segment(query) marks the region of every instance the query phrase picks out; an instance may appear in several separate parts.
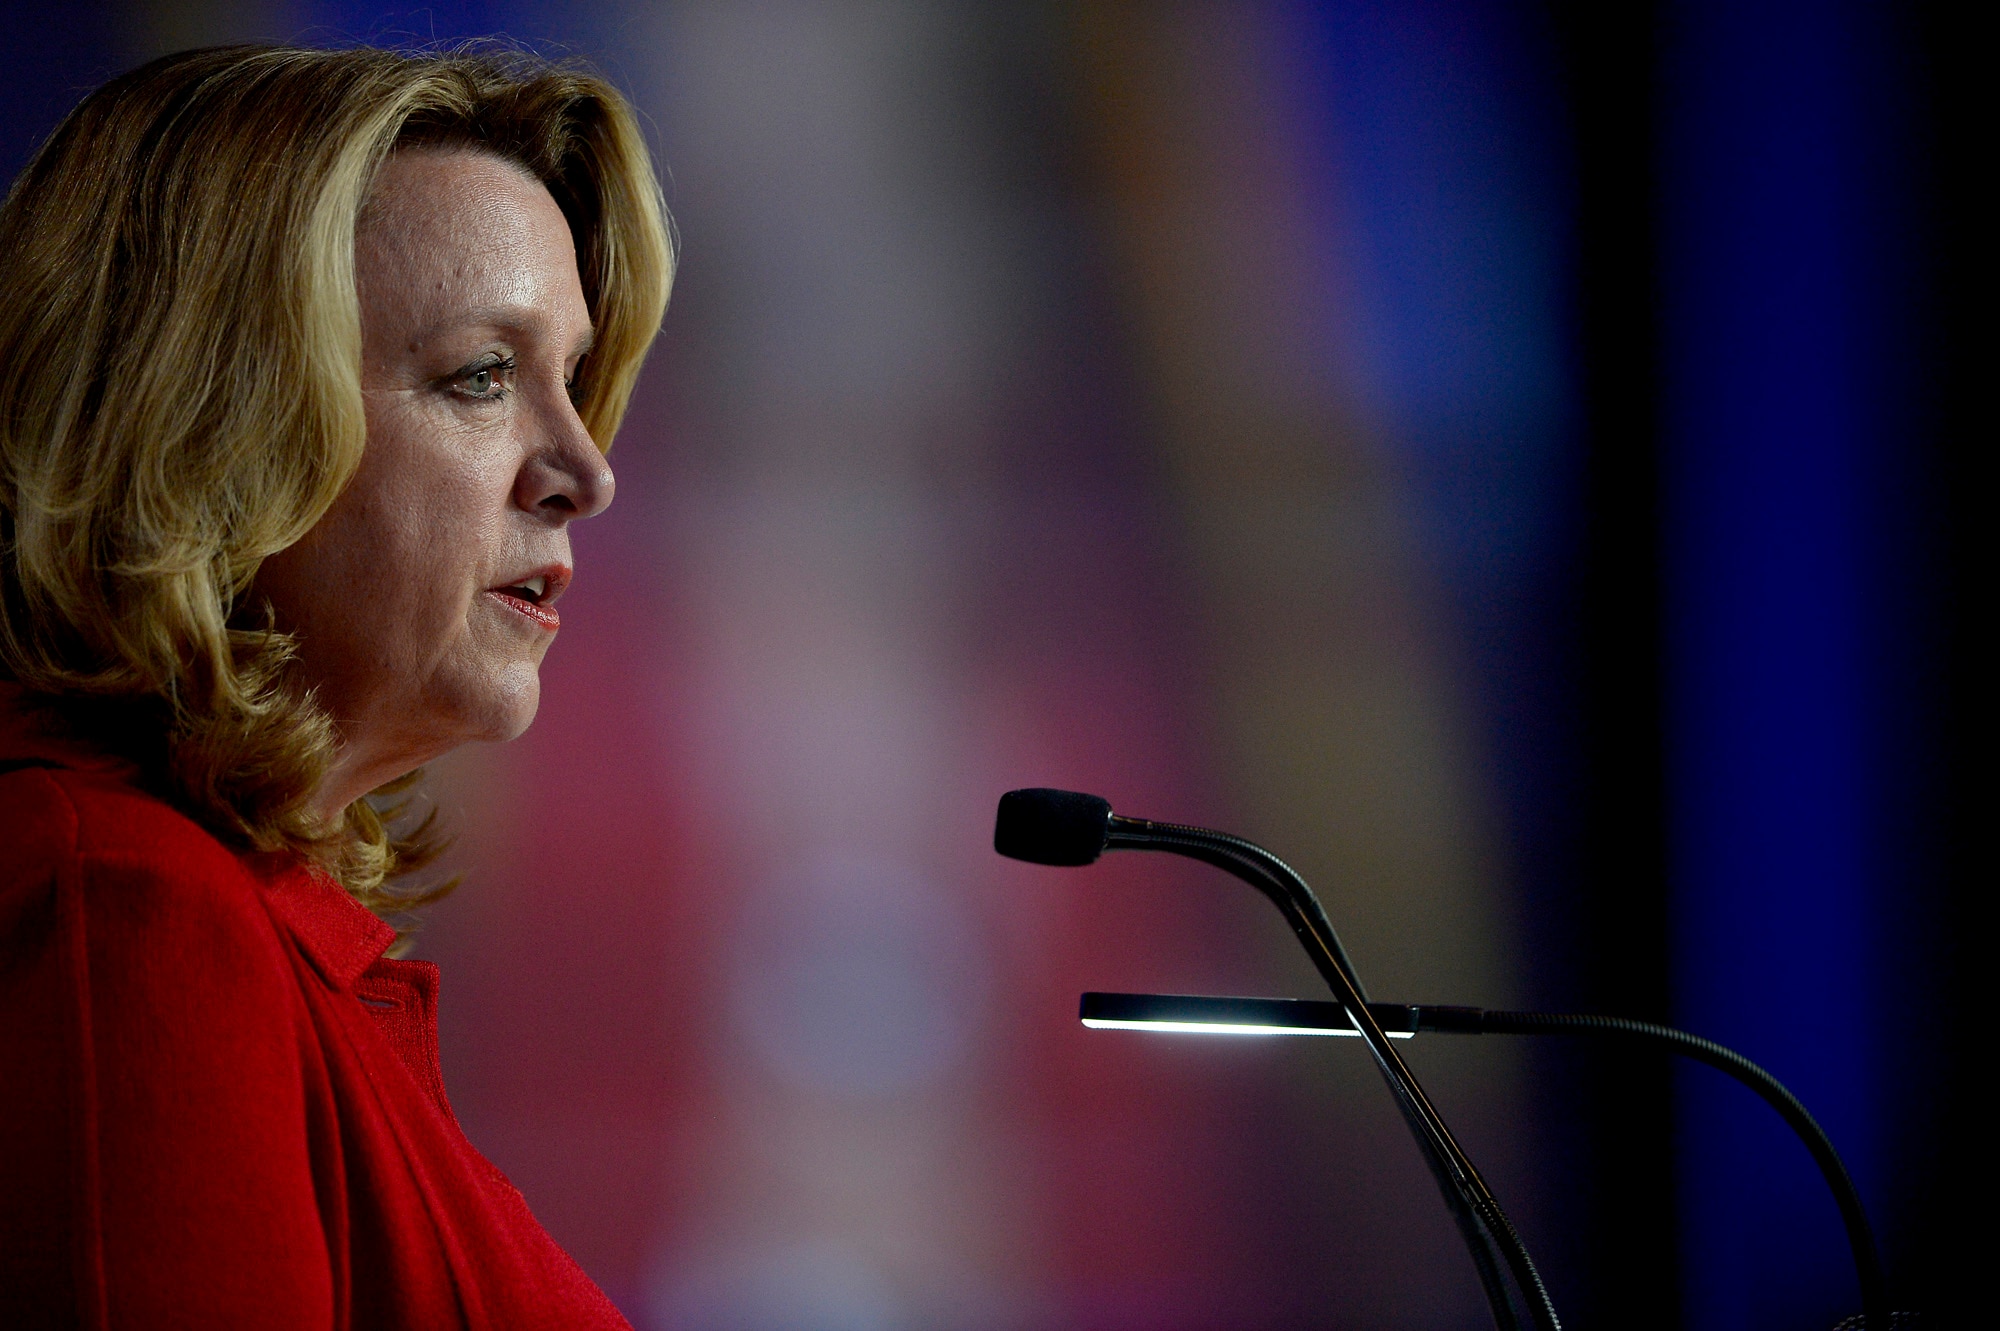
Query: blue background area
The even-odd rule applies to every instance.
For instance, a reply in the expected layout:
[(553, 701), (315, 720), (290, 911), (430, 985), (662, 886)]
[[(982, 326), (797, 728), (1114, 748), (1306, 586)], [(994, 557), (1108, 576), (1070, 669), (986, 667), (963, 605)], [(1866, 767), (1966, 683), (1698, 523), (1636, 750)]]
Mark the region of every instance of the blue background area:
[[(1420, 545), (1453, 615), (1453, 638), (1465, 655), (1493, 784), (1505, 803), (1507, 836), (1536, 925), (1523, 944), (1558, 966), (1566, 939), (1550, 911), (1575, 887), (1579, 767), (1576, 698), (1582, 435), (1571, 239), (1575, 194), (1551, 35), (1531, 6), (1473, 0), (1299, 6), (1292, 15), (1309, 82), (1301, 103), (1328, 193), (1338, 190), (1346, 206), (1325, 243), (1346, 250), (1356, 308), (1348, 372), (1381, 420), (1421, 532)], [(1535, 993), (1561, 993), (1558, 979)]]
[[(1909, 290), (1919, 241), (1906, 214), (1912, 194), (1910, 35), (1879, 5), (1677, 5), (1666, 67), (1662, 154), (1666, 419), (1664, 464), (1675, 997), (1680, 1022), (1733, 1045), (1784, 1078), (1833, 1136), (1878, 1216), (1890, 1210), (1884, 1175), (1897, 1114), (1887, 1049), (1903, 1017), (1892, 944), (1909, 862), (1920, 850), (1903, 824), (1900, 793), (1922, 777), (1910, 745), (1912, 639), (1923, 637), (1927, 571), (1918, 574), (1926, 512), (1911, 487), (1925, 419), (1910, 360), (1922, 336)], [(1825, 1324), (1851, 1304), (1839, 1231), (1805, 1155), (1737, 1088), (1692, 1070), (1682, 1083), (1683, 1230), (1690, 1324), (1720, 1328)]]

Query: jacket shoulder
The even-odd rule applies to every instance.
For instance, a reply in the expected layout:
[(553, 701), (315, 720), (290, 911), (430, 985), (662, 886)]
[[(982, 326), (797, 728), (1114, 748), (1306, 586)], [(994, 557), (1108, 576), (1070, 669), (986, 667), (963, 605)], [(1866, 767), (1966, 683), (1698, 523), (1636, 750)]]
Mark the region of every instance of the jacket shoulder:
[(238, 856), (192, 819), (163, 800), (117, 777), (96, 772), (37, 767), (0, 773), (0, 833), (14, 848), (10, 866), (0, 877), (19, 888), (53, 890), (58, 878), (68, 878), (81, 894), (85, 918), (102, 943), (104, 932), (138, 927), (162, 941), (185, 932), (221, 942), (274, 944), (278, 941), (255, 878)]
[(37, 766), (0, 774), (0, 835), (18, 834), (25, 850), (0, 867), (0, 1084), (9, 1088), (0, 1099), (0, 1288), (34, 1290), (28, 1322), (71, 1325), (79, 1307), (122, 1307), (140, 1324), (329, 1325), (335, 1300), (311, 1124), (329, 1112), (301, 981), (253, 870), (189, 817), (112, 775)]
[(0, 770), (0, 837), (4, 837), (10, 854), (0, 865), (0, 880), (43, 877), (59, 863), (75, 858), (79, 830), (76, 804), (63, 789), (60, 778), (67, 773), (37, 765)]
[(242, 873), (237, 858), (215, 836), (173, 805), (132, 783), (104, 773), (41, 768), (40, 774), (55, 788), (55, 794), (73, 810), (76, 826), (75, 852), (82, 857), (102, 862), (134, 858), (191, 860), (196, 871), (211, 872), (224, 863)]

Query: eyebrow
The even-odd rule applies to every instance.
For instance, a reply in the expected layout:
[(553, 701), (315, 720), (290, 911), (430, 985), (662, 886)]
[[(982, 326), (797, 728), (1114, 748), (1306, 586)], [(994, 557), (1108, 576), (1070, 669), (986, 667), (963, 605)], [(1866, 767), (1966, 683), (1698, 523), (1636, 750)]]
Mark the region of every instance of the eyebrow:
[[(488, 329), (517, 332), (530, 332), (535, 323), (542, 322), (539, 310), (531, 306), (513, 305), (483, 307), (464, 312), (462, 316), (430, 325), (416, 331), (408, 340), (412, 346), (427, 346), (439, 337), (469, 329)], [(596, 332), (594, 322), (584, 329), (581, 337), (567, 354), (580, 359), (595, 348)]]

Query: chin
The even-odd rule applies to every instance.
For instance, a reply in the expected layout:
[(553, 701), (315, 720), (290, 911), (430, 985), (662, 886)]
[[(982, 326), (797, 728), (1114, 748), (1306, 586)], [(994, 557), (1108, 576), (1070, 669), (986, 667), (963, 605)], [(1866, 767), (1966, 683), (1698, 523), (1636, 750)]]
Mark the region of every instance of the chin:
[(509, 670), (480, 692), (481, 696), (459, 710), (468, 722), (463, 728), (471, 738), (486, 742), (505, 742), (517, 738), (529, 728), (538, 713), (540, 694), (539, 674), (532, 666), (524, 670)]
[(539, 674), (531, 668), (526, 674), (526, 678), (511, 689), (505, 691), (496, 715), (496, 739), (505, 741), (517, 738), (529, 728), (538, 713), (540, 694)]

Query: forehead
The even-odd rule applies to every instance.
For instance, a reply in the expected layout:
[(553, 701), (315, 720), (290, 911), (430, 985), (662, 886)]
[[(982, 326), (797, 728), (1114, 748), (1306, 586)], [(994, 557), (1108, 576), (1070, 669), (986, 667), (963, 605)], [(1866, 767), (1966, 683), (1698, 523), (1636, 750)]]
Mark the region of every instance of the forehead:
[(581, 315), (582, 297), (569, 224), (547, 189), (518, 164), (475, 150), (410, 149), (393, 153), (378, 174), (356, 228), (357, 279), (370, 314), (400, 313), (428, 320), (449, 315), (454, 310), (518, 310), (571, 320)]

